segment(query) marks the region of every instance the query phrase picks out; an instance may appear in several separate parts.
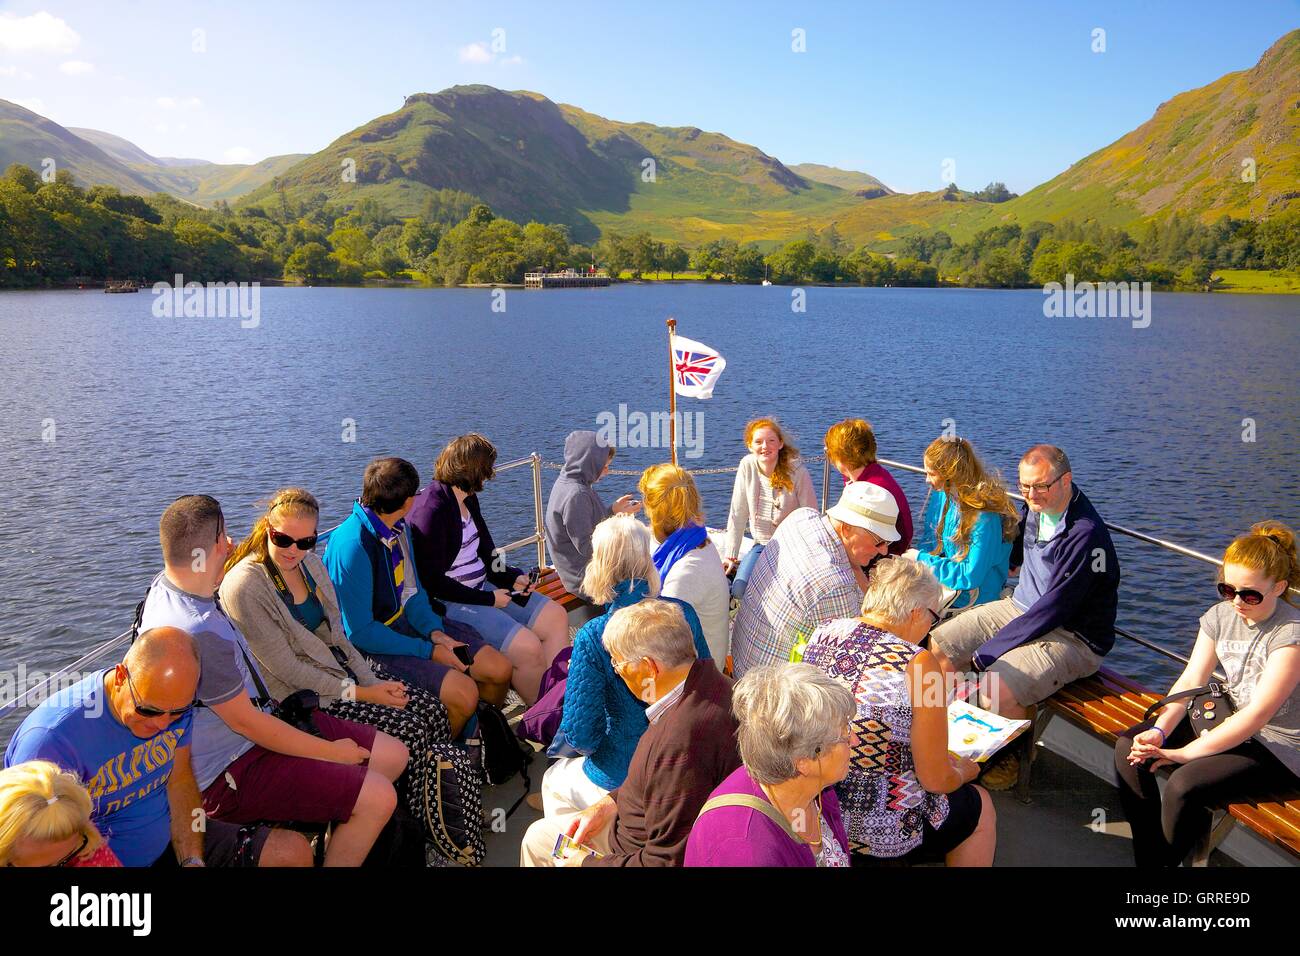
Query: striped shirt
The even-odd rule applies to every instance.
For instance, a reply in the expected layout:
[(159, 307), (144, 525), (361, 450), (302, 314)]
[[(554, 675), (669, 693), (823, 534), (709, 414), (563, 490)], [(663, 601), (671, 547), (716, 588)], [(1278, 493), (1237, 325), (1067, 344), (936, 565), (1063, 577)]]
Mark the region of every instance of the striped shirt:
[(462, 519), (462, 542), (460, 550), (448, 572), (449, 576), (468, 587), (478, 587), (486, 578), (486, 570), (482, 561), (478, 554), (479, 538), (477, 527), (471, 515)]
[(733, 667), (737, 678), (753, 667), (788, 660), (794, 644), (826, 620), (856, 617), (863, 597), (843, 546), (828, 518), (811, 508), (796, 509), (781, 523), (755, 566), (732, 630)]

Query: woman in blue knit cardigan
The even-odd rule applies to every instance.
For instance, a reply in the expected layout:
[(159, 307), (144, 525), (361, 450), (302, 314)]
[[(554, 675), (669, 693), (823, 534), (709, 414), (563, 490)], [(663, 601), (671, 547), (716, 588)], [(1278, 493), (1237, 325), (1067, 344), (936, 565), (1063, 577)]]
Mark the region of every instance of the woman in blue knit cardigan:
[[(596, 527), (592, 536), (592, 557), (585, 572), (582, 589), (595, 603), (607, 605), (605, 613), (586, 623), (575, 636), (565, 692), (560, 734), (581, 756), (558, 759), (547, 771), (542, 782), (543, 810), (547, 817), (570, 815), (586, 808), (623, 783), (633, 752), (647, 727), (646, 706), (615, 673), (601, 637), (612, 614), (619, 609), (659, 595), (660, 582), (653, 560), (654, 541), (648, 528), (629, 514), (611, 515)], [(699, 657), (710, 658), (698, 617), (688, 603), (664, 597), (680, 606), (692, 631)]]

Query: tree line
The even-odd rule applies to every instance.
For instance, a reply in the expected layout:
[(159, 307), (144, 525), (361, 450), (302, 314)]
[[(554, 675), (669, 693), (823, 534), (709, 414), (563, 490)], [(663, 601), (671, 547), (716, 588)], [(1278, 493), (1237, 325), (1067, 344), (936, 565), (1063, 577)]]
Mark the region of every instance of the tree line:
[[(598, 267), (617, 277), (694, 273), (715, 281), (930, 286), (945, 284), (1009, 288), (1040, 285), (1073, 274), (1076, 281), (1150, 281), (1162, 288), (1205, 288), (1215, 268), (1300, 269), (1300, 210), (1259, 222), (1222, 217), (1211, 225), (1181, 214), (1139, 226), (1134, 233), (1089, 222), (1006, 224), (989, 228), (960, 243), (941, 230), (918, 232), (875, 248), (849, 246), (833, 223), (766, 251), (758, 244), (718, 238), (690, 249), (640, 233), (628, 235), (608, 230), (592, 247), (572, 242), (564, 225), (504, 220), (470, 195), (444, 188), (429, 194), (419, 216), (397, 218), (372, 198), (349, 205), (331, 203), (323, 193), (297, 202), (282, 192), (234, 211), (224, 201), (207, 210), (160, 193), (144, 199), (107, 186), (79, 187), (65, 170), (48, 182), (27, 166), (14, 164), (0, 178), (0, 287), (35, 287), (132, 278), (149, 282), (179, 273), (194, 281), (242, 281), (282, 277), (315, 284), (396, 280), (448, 285), (522, 282), (524, 271)], [(987, 191), (1000, 196), (1005, 187), (991, 183)]]

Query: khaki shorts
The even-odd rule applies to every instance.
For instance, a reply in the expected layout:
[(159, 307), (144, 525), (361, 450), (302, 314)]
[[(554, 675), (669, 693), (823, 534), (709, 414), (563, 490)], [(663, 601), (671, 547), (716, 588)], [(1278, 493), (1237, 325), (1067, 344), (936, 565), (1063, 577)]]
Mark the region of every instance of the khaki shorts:
[[(986, 672), (1005, 683), (1019, 704), (1026, 706), (1045, 700), (1066, 684), (1095, 673), (1103, 660), (1076, 633), (1057, 627), (1037, 639), (1010, 650), (996, 661)], [(1009, 597), (965, 610), (938, 626), (931, 634), (931, 646), (943, 652), (958, 670), (970, 670), (973, 654), (1002, 628), (1022, 613)]]

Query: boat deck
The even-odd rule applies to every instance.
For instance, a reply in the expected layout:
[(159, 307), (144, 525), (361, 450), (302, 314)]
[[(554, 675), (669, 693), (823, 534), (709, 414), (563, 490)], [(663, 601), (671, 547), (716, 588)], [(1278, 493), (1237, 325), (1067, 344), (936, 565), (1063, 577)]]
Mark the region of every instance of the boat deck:
[[(1133, 867), (1129, 827), (1122, 814), (1116, 789), (1058, 754), (1039, 745), (1034, 767), (1032, 802), (1024, 805), (1010, 792), (992, 793), (998, 817), (998, 845), (995, 866), (1070, 867)], [(519, 845), (527, 827), (542, 814), (523, 803), (510, 819), (504, 833), (486, 832), (488, 853), (484, 865), (491, 867), (519, 866)], [(483, 802), (488, 815), (494, 807), (508, 808), (518, 796), (522, 786), (517, 779), (505, 785), (484, 789)], [(530, 770), (534, 792), (539, 790), (546, 763), (544, 754), (539, 753)], [(1210, 857), (1209, 866), (1238, 866), (1233, 859), (1216, 850)]]

